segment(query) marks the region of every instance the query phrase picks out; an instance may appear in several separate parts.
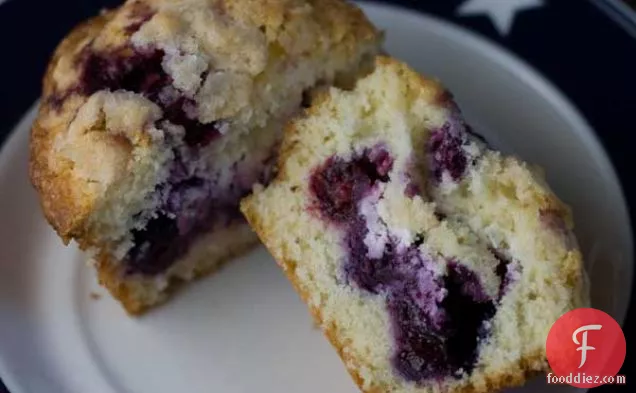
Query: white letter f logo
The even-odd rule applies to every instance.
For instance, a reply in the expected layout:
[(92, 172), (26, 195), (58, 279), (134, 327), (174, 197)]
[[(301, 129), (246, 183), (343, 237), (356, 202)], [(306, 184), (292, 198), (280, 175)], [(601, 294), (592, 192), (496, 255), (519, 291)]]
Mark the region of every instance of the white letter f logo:
[[(574, 343), (581, 346), (576, 349), (582, 352), (581, 358), (581, 362), (578, 368), (580, 368), (585, 364), (586, 360), (586, 354), (588, 350), (595, 350), (596, 348), (587, 345), (587, 338), (589, 330), (601, 330), (602, 325), (585, 325), (587, 326), (582, 326), (575, 330), (572, 336), (572, 339)], [(582, 343), (578, 342), (577, 336), (579, 332), (583, 332), (582, 337)]]

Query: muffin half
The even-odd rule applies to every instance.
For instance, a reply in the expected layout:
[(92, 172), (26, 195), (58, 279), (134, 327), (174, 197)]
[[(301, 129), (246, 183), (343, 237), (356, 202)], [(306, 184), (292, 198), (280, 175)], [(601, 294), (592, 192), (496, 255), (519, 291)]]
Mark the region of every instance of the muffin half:
[(467, 126), (452, 98), (437, 82), (424, 78), (394, 59), (379, 57), (374, 72), (360, 81), (352, 92), (333, 88), (286, 129), (276, 180), (242, 201), (242, 211), (309, 307), (363, 392), (490, 392), (523, 383), (529, 375), (546, 370), (545, 343), (550, 326), (565, 312), (587, 304), (584, 268), (572, 229), (569, 209), (552, 192), (539, 172), (520, 160), (493, 150)]
[(66, 243), (73, 239), (93, 254), (100, 280), (130, 313), (135, 314), (164, 300), (174, 282), (191, 279), (214, 269), (222, 262), (258, 242), (239, 212), (239, 200), (249, 193), (254, 182), (267, 183), (272, 175), (283, 124), (309, 100), (314, 88), (335, 83), (346, 84), (369, 65), (379, 46), (380, 36), (358, 8), (340, 0), (134, 0), (90, 20), (75, 29), (59, 45), (46, 72), (40, 111), (32, 129), (30, 173), (48, 220)]

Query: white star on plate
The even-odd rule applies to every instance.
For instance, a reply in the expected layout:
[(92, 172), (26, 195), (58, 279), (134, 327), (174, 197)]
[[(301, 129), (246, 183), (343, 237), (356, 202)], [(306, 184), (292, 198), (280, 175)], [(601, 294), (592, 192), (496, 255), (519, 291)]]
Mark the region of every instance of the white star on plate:
[(516, 13), (526, 10), (543, 6), (543, 0), (468, 0), (457, 9), (457, 14), (461, 16), (469, 16), (481, 14), (487, 14), (501, 35), (507, 35), (511, 30)]

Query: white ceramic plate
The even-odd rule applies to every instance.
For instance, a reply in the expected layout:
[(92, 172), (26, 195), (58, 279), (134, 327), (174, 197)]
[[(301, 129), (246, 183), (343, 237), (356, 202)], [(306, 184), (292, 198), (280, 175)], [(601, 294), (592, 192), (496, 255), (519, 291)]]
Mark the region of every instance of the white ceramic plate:
[[(64, 247), (42, 217), (37, 198), (28, 181), (28, 132), (35, 113), (32, 109), (16, 129), (0, 155), (0, 349), (0, 374), (12, 392), (83, 393), (242, 392), (357, 392), (336, 354), (312, 323), (307, 311), (265, 250), (261, 248), (181, 292), (172, 302), (141, 318), (131, 319), (97, 284), (92, 270), (84, 264), (82, 255), (74, 246)], [(591, 276), (593, 305), (623, 321), (629, 296), (633, 266), (631, 234), (624, 201), (615, 175), (606, 156), (587, 124), (558, 91), (529, 67), (497, 47), (468, 32), (440, 21), (387, 6), (367, 5), (368, 15), (388, 33), (387, 50), (421, 71), (439, 78), (453, 91), (470, 121), (494, 144), (546, 168), (549, 180), (558, 194), (573, 207), (577, 225), (577, 234), (585, 254)], [(545, 391), (543, 380), (536, 380), (523, 391)], [(550, 387), (555, 391), (567, 391), (566, 387)]]

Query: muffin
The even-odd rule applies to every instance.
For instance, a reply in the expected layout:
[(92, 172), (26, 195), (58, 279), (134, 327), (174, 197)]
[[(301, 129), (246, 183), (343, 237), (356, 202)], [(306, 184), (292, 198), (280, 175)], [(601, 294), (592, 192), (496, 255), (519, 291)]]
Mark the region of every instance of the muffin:
[(547, 370), (545, 343), (550, 326), (565, 312), (588, 303), (582, 259), (574, 236), (569, 209), (551, 191), (538, 169), (494, 150), (465, 123), (451, 95), (434, 81), (421, 76), (397, 60), (379, 56), (374, 71), (349, 91), (333, 88), (318, 97), (312, 106), (286, 128), (276, 178), (266, 187), (259, 187), (241, 203), (243, 213), (310, 309), (317, 322), (337, 350), (351, 375), (363, 392), (489, 392), (523, 383), (529, 376)]
[(83, 23), (71, 32), (58, 46), (46, 71), (40, 110), (32, 129), (30, 145), (30, 176), (39, 195), (45, 216), (66, 244), (74, 239), (93, 259), (101, 283), (134, 315), (166, 299), (174, 285), (212, 271), (224, 261), (258, 243), (239, 211), (239, 200), (251, 191), (253, 183), (267, 183), (271, 178), (284, 123), (310, 101), (314, 89), (335, 83), (345, 86), (372, 64), (382, 38), (358, 8), (340, 0), (134, 0)]

